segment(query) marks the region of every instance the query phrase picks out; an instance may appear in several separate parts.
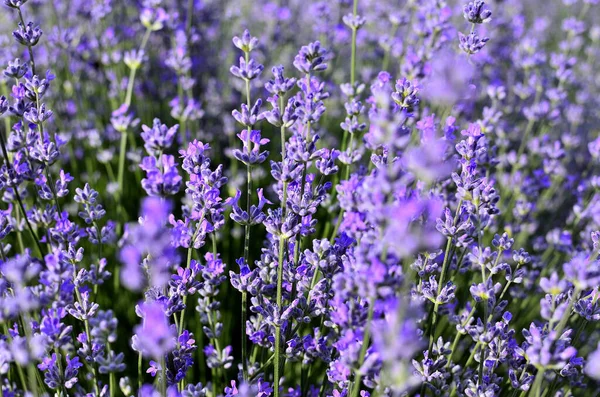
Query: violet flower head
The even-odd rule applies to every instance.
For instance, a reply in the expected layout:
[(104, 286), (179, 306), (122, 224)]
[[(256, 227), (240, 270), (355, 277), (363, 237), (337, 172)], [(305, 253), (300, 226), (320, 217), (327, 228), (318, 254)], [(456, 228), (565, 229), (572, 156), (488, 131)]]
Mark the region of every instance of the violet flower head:
[(354, 16), (353, 14), (346, 14), (342, 19), (342, 20), (346, 26), (347, 26), (353, 30), (357, 30), (361, 28), (366, 22), (365, 18), (359, 15)]
[(157, 31), (162, 29), (169, 18), (167, 13), (161, 6), (156, 8), (144, 8), (140, 15), (140, 19), (143, 26), (147, 29), (151, 31)]
[(322, 49), (320, 41), (316, 41), (302, 47), (298, 54), (295, 56), (293, 64), (301, 73), (308, 74), (317, 71), (323, 71), (328, 67), (325, 58), (328, 53), (323, 47)]
[(242, 37), (235, 36), (232, 40), (234, 45), (241, 50), (246, 53), (252, 52), (259, 44), (258, 38), (252, 36), (247, 28), (242, 35)]
[(166, 285), (170, 278), (170, 267), (179, 259), (176, 249), (172, 244), (171, 231), (166, 227), (171, 206), (168, 202), (156, 197), (149, 197), (142, 201), (142, 216), (138, 225), (131, 225), (124, 245), (120, 251), (119, 258), (125, 266), (121, 273), (122, 284), (131, 290), (139, 290), (148, 285), (155, 287), (161, 287)]
[(267, 138), (262, 138), (260, 130), (253, 130), (249, 131), (245, 129), (240, 132), (237, 136), (243, 144), (243, 150), (235, 149), (233, 152), (233, 156), (238, 160), (245, 164), (253, 165), (262, 163), (267, 159), (269, 152), (267, 151), (261, 151), (261, 147), (271, 141)]
[(475, 54), (482, 50), (485, 45), (490, 39), (486, 37), (480, 38), (476, 32), (473, 31), (466, 35), (458, 31), (459, 41), (459, 47), (466, 53), (470, 55)]
[(600, 261), (596, 259), (588, 257), (585, 255), (581, 254), (574, 257), (562, 267), (566, 277), (578, 290), (584, 290), (584, 289), (597, 287), (600, 283)]
[(43, 33), (39, 26), (35, 26), (33, 22), (29, 22), (26, 26), (19, 22), (18, 29), (13, 32), (13, 35), (17, 42), (25, 46), (35, 46), (39, 41)]
[(21, 62), (20, 58), (17, 58), (12, 61), (8, 61), (8, 65), (3, 72), (4, 76), (10, 78), (19, 79), (23, 77), (27, 72), (29, 68), (27, 64)]
[(271, 94), (276, 95), (282, 95), (288, 92), (294, 87), (296, 80), (295, 78), (286, 78), (284, 75), (284, 68), (281, 64), (272, 68), (273, 77), (274, 78), (265, 83), (265, 87)]
[(142, 319), (142, 324), (138, 325), (134, 328), (135, 337), (134, 338), (134, 347), (146, 357), (152, 358), (159, 361), (163, 356), (172, 350), (177, 346), (174, 330), (171, 326), (165, 313), (165, 309), (163, 305), (157, 301), (141, 303), (138, 307), (138, 312)]
[(252, 80), (258, 77), (262, 72), (264, 68), (263, 64), (259, 64), (253, 59), (246, 61), (244, 57), (239, 57), (239, 66), (231, 66), (230, 71), (233, 75), (241, 79), (246, 80)]
[(22, 7), (28, 0), (4, 0), (4, 4), (9, 7), (17, 9), (18, 8)]
[(486, 6), (484, 2), (480, 0), (468, 2), (463, 8), (463, 14), (465, 19), (469, 22), (475, 24), (479, 24), (486, 23), (490, 22), (492, 13), (490, 9)]
[(163, 124), (161, 122), (158, 118), (154, 118), (152, 128), (142, 124), (142, 130), (141, 136), (144, 141), (144, 146), (148, 154), (158, 158), (166, 149), (170, 148), (177, 133), (179, 126), (176, 125), (170, 128)]
[(420, 101), (419, 97), (417, 95), (419, 92), (419, 87), (410, 81), (405, 78), (397, 80), (395, 86), (395, 92), (392, 93), (391, 96), (395, 103), (401, 108), (405, 110), (410, 113), (419, 105)]

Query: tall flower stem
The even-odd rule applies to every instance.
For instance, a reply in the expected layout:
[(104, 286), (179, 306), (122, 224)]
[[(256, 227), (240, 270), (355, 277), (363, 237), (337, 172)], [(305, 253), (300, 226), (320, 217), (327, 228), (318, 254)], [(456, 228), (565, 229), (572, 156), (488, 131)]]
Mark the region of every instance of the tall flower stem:
[[(281, 375), (280, 373), (281, 369), (281, 324), (279, 319), (275, 329), (275, 341), (274, 364), (274, 396), (279, 397), (279, 383)], [(283, 236), (279, 236), (279, 261), (277, 271), (277, 307), (281, 315), (282, 310), (282, 292), (283, 272), (284, 256), (285, 240)]]
[[(300, 198), (304, 197), (306, 181), (306, 176), (308, 168), (308, 164), (306, 161), (303, 166), (300, 189)], [(297, 267), (299, 260), (299, 256), (301, 243), (301, 239), (297, 237), (296, 239), (296, 243), (294, 246), (294, 262)], [(311, 93), (311, 74), (307, 73), (305, 77), (306, 79), (307, 87), (306, 100), (312, 100), (310, 95)], [(310, 137), (312, 125), (310, 121), (307, 121), (306, 127), (305, 142), (310, 142)]]
[[(247, 316), (247, 292), (243, 290), (242, 295), (241, 319), (242, 325), (241, 341), (242, 353), (242, 374), (244, 380), (248, 379), (248, 365), (247, 367), (248, 354), (246, 328)], [(247, 196), (246, 209), (248, 214), (250, 214), (251, 202), (252, 177), (251, 170), (251, 165), (248, 161), (246, 165), (247, 177)], [(250, 224), (246, 223), (245, 227), (244, 242), (244, 259), (248, 266), (250, 266), (249, 254), (250, 236)], [(251, 107), (251, 100), (250, 79), (245, 79), (246, 101), (249, 110)], [(247, 130), (246, 143), (247, 150), (250, 151), (251, 146), (250, 137), (252, 130), (251, 126), (248, 126)], [(249, 51), (244, 51), (246, 63), (249, 63)]]
[[(356, 64), (356, 56), (357, 28), (353, 28), (352, 31), (351, 57), (351, 83), (353, 87), (355, 82)], [(357, 17), (358, 5), (358, 0), (353, 0), (353, 17)]]
[[(355, 89), (356, 75), (357, 35), (357, 27), (352, 28), (351, 51), (350, 74), (350, 83), (353, 90)], [(344, 215), (344, 210), (340, 208), (336, 223), (332, 234), (330, 237), (330, 243), (333, 243), (338, 232)], [(342, 141), (342, 151), (346, 151), (350, 145), (350, 149), (354, 140), (352, 135), (350, 144), (348, 144), (348, 131), (344, 130)], [(358, 0), (353, 0), (353, 17), (356, 17), (358, 12)], [(350, 164), (347, 164), (345, 168), (345, 178), (348, 179), (350, 174)], [(337, 174), (334, 186), (338, 184), (341, 177), (341, 172)], [(332, 200), (334, 199), (337, 193), (337, 189), (333, 189), (332, 196)], [(327, 238), (326, 234), (324, 237)]]
[(141, 352), (139, 352), (138, 357), (138, 390), (142, 388), (143, 380), (143, 368), (142, 370), (143, 362), (143, 356)]
[[(109, 375), (109, 395), (110, 397), (114, 397), (116, 386), (116, 379), (115, 372), (110, 370)], [(106, 346), (107, 350), (107, 355), (110, 354), (111, 350), (111, 344), (107, 342)], [(161, 367), (164, 368), (164, 365)]]
[[(436, 301), (433, 308), (431, 320), (429, 343), (429, 349), (431, 349), (434, 341), (435, 327), (437, 322), (439, 306), (438, 297), (443, 287), (446, 275), (450, 261), (449, 259), (450, 255), (450, 251), (452, 247), (452, 237), (448, 237), (444, 255), (444, 258), (439, 282), (438, 283), (438, 288), (437, 292)], [(462, 198), (458, 204), (456, 214), (454, 218), (453, 225), (456, 226), (463, 202)]]
[[(94, 391), (95, 391), (96, 395), (99, 395), (99, 391), (95, 364), (93, 361), (90, 365), (92, 371)], [(85, 316), (84, 323), (85, 331), (88, 343), (91, 344), (92, 342), (92, 336), (90, 330), (89, 324), (89, 320)], [(83, 301), (82, 299), (80, 291), (78, 287), (76, 287), (75, 290), (77, 300), (81, 306)]]
[[(274, 396), (279, 397), (279, 384), (281, 364), (281, 327), (279, 323), (276, 327), (274, 361)], [(279, 253), (278, 257), (279, 261), (277, 271), (277, 293), (276, 297), (277, 301), (277, 306), (281, 313), (282, 303), (282, 295), (283, 273), (284, 256), (286, 240), (283, 236), (279, 236)], [(283, 187), (281, 205), (281, 212), (282, 220), (284, 219), (286, 210), (287, 194), (287, 182), (283, 181)], [(285, 160), (285, 126), (282, 124), (280, 131), (281, 137), (281, 155), (282, 167)], [(279, 102), (280, 111), (283, 113), (284, 105), (284, 97), (280, 95)]]
[[(352, 30), (351, 47), (351, 54), (350, 77), (350, 83), (353, 91), (355, 87), (356, 77), (356, 71), (357, 39), (357, 28), (353, 26)], [(348, 136), (348, 131), (344, 131), (343, 138), (343, 150), (347, 150)], [(356, 17), (358, 12), (358, 0), (353, 0), (353, 17)], [(350, 164), (345, 167), (349, 168)]]
[[(37, 381), (37, 371), (35, 367), (34, 362), (30, 360), (27, 366), (27, 374), (29, 385), (30, 390), (34, 396), (38, 396), (39, 391)], [(22, 317), (23, 327), (27, 342), (27, 346), (31, 349), (32, 341), (32, 331), (31, 327), (32, 322), (29, 313), (25, 312)]]
[[(122, 198), (123, 192), (123, 181), (124, 175), (127, 144), (127, 131), (122, 131), (121, 133), (120, 150), (119, 157), (118, 178), (119, 194)], [(127, 88), (124, 104), (125, 104), (128, 109), (132, 102), (134, 85), (138, 66), (131, 67)], [(147, 44), (151, 33), (151, 29), (146, 29), (144, 36), (143, 36), (139, 51), (143, 51)]]
[[(191, 263), (193, 251), (194, 250), (193, 245), (197, 237), (199, 231), (205, 218), (205, 211), (203, 211), (200, 219), (198, 223), (197, 222), (197, 227), (194, 233), (190, 242), (190, 246), (188, 249), (187, 254), (186, 269), (189, 269)], [(184, 307), (180, 315), (178, 333), (181, 334), (184, 328), (187, 294), (183, 298)]]
[[(388, 48), (386, 48), (383, 59), (382, 64), (382, 69), (383, 71), (387, 71), (389, 64), (391, 48), (391, 46)], [(401, 24), (394, 24), (394, 28), (391, 35), (390, 36), (392, 40), (394, 39), (399, 29), (400, 25)]]
[(375, 299), (376, 298), (372, 297), (369, 303), (369, 309), (363, 333), (363, 337), (361, 349), (359, 355), (359, 359), (358, 363), (359, 367), (355, 371), (355, 377), (354, 384), (352, 388), (351, 397), (358, 397), (360, 392), (362, 377), (360, 367), (364, 361), (368, 347), (370, 338), (370, 328), (374, 313)]
[[(22, 215), (24, 218), (27, 226), (34, 241), (39, 252), (40, 256), (42, 256), (44, 251), (42, 249), (39, 239), (30, 222), (29, 221), (24, 205), (18, 190), (18, 186), (14, 186), (13, 189), (16, 198)], [(9, 159), (4, 137), (4, 134), (0, 133), (0, 144), (3, 156), (6, 163), (7, 169), (11, 170), (12, 166)]]

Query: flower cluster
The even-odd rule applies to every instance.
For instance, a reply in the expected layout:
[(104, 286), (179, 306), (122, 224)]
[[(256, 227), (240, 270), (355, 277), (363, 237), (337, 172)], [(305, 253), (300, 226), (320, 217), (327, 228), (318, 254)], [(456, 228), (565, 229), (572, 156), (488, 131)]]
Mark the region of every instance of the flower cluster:
[(600, 56), (598, 0), (508, 1), (499, 2), (438, 0), (392, 1), (268, 1), (243, 2), (148, 0), (133, 2), (95, 1), (4, 0), (0, 17), (0, 349), (0, 396), (289, 397), (449, 396), (454, 397), (584, 397), (596, 395), (600, 379), (600, 136), (598, 60)]

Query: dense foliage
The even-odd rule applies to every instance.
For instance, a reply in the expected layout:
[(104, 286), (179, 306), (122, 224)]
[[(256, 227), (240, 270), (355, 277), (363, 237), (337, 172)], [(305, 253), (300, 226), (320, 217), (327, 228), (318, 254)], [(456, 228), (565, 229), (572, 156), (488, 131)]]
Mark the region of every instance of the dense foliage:
[(439, 0), (238, 1), (206, 0), (5, 0), (0, 17), (0, 147), (0, 396), (123, 396), (358, 397), (374, 396), (541, 397), (596, 396), (600, 379), (600, 177), (600, 120), (600, 24), (599, 0), (472, 1), (467, 3)]

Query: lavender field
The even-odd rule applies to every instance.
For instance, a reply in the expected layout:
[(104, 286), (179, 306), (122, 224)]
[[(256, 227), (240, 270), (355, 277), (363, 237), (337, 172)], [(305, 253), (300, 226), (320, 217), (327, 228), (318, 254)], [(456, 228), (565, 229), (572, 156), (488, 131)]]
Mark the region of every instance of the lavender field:
[(58, 396), (125, 397), (600, 397), (600, 0), (200, 0), (2, 0), (0, 21), (0, 397)]

